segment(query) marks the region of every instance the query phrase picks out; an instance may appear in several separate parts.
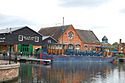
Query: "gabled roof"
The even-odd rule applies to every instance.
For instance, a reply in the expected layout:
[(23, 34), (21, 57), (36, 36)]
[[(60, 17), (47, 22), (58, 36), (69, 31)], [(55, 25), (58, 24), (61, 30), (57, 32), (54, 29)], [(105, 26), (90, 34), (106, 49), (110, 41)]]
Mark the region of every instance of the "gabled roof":
[(83, 42), (88, 43), (100, 43), (99, 39), (97, 38), (93, 31), (89, 30), (82, 30), (76, 29), (77, 32)]
[(107, 40), (109, 39), (105, 36), (101, 39), (103, 40)]
[(0, 34), (13, 32), (14, 31), (18, 30), (22, 28), (25, 28), (23, 27), (15, 27), (17, 28), (12, 28), (0, 29)]
[(57, 42), (53, 37), (49, 36), (43, 36), (42, 39), (43, 41), (49, 38), (50, 38)]
[(44, 36), (43, 35), (42, 40), (44, 40), (50, 37), (51, 36)]
[(57, 40), (58, 40), (63, 33), (64, 32), (71, 26), (73, 25), (66, 25), (64, 26), (59, 26), (51, 27), (41, 28), (38, 32), (44, 36), (50, 36)]
[(18, 27), (12, 28), (0, 29), (0, 34), (2, 34), (11, 33), (24, 28), (27, 28), (31, 30), (39, 35), (43, 36), (41, 34), (26, 26), (23, 27)]

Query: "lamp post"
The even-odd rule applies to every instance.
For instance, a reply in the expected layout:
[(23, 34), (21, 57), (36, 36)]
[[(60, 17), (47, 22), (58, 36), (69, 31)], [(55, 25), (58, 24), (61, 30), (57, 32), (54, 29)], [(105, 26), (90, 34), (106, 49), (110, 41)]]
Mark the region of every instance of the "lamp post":
[(64, 18), (63, 16), (63, 20), (62, 31), (62, 46), (63, 44), (63, 39), (64, 27)]
[(64, 18), (63, 16), (63, 20), (62, 31), (62, 56), (63, 54), (63, 47), (64, 49), (63, 44), (63, 39), (64, 27)]
[[(9, 49), (9, 64), (11, 64), (11, 48), (12, 46), (10, 42)], [(10, 33), (10, 39), (11, 37), (11, 33), (12, 35), (11, 29), (10, 27), (9, 35)]]
[(11, 64), (11, 44), (9, 47), (9, 64)]

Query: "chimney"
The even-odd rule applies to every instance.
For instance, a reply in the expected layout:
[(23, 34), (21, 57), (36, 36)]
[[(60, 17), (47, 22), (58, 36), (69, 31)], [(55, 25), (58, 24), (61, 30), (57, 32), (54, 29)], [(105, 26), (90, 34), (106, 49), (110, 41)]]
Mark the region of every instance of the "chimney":
[(119, 42), (120, 45), (122, 43), (122, 39), (120, 39)]

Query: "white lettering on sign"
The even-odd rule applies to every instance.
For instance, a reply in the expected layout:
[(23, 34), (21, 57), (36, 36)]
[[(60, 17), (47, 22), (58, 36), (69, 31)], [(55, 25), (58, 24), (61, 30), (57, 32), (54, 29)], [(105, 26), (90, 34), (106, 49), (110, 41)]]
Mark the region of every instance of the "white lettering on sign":
[(0, 42), (5, 42), (5, 37), (0, 37)]
[(27, 40), (28, 41), (32, 41), (39, 42), (39, 37), (37, 36), (29, 36), (19, 35), (18, 37), (18, 41), (23, 41)]
[(31, 41), (35, 40), (35, 37), (27, 36), (23, 36), (24, 40), (33, 40)]

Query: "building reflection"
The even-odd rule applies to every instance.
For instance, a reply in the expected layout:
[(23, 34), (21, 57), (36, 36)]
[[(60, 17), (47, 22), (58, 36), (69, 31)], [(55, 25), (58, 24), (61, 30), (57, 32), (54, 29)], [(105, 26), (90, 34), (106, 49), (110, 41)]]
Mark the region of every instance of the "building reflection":
[(21, 83), (86, 83), (84, 82), (90, 83), (96, 81), (96, 79), (100, 78), (105, 79), (112, 71), (113, 73), (113, 67), (115, 67), (114, 65), (107, 63), (54, 63), (50, 66), (31, 64), (23, 64), (20, 69), (21, 69), (20, 75)]
[(88, 64), (84, 63), (74, 63), (76, 64), (72, 63), (58, 63), (60, 64), (56, 63), (58, 64), (54, 64), (52, 68), (48, 70), (47, 71), (47, 75), (49, 76), (46, 76), (50, 78), (48, 79), (46, 80), (49, 80), (50, 79), (51, 83), (56, 83), (54, 82), (59, 83), (80, 83), (86, 81), (90, 82), (93, 81), (93, 78), (97, 78), (99, 76), (103, 77), (101, 78), (106, 78), (106, 75), (111, 72), (111, 68), (112, 66), (108, 64), (96, 63), (86, 63)]

